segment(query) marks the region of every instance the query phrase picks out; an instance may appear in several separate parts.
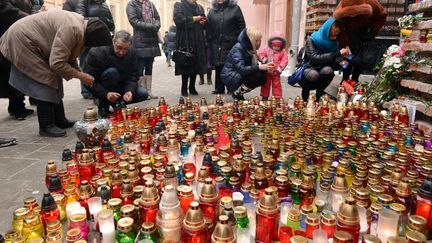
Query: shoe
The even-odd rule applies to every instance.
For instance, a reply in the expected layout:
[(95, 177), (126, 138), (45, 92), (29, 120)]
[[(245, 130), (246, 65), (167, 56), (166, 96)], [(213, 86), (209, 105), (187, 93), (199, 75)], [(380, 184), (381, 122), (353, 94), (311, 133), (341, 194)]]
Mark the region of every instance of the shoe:
[(22, 111), (11, 112), (9, 113), (10, 115), (15, 117), (15, 119), (20, 120), (25, 120), (26, 117), (34, 113), (34, 110), (30, 109), (23, 108), (25, 109)]
[(64, 129), (68, 128), (72, 128), (75, 124), (78, 121), (74, 120), (69, 120), (67, 119), (59, 123), (55, 122), (57, 123), (54, 124), (60, 128)]
[(42, 128), (40, 128), (39, 133), (40, 136), (47, 137), (62, 137), (66, 136), (66, 132), (65, 130), (58, 127), (54, 125), (52, 125)]
[(207, 85), (212, 85), (212, 81), (210, 77), (210, 80), (208, 77), (207, 81)]
[(94, 98), (92, 94), (90, 93), (83, 93), (82, 96), (84, 99), (93, 99)]
[(211, 94), (226, 94), (224, 93), (226, 92), (222, 91), (223, 92), (215, 90), (211, 92), (213, 93)]
[(13, 99), (9, 99), (9, 102), (8, 111), (10, 115), (10, 116), (14, 116), (17, 120), (23, 120), (28, 116), (34, 113), (34, 110), (30, 109), (26, 109), (25, 106), (24, 101), (24, 97), (20, 97), (22, 98)]
[(196, 96), (199, 95), (197, 91), (195, 90), (189, 90), (189, 94), (192, 95)]
[(203, 85), (204, 84), (204, 80), (203, 76), (200, 75), (200, 78), (199, 85)]
[(240, 94), (236, 94), (235, 91), (232, 95), (233, 99), (236, 100), (242, 101), (245, 100), (244, 96)]
[(262, 97), (262, 101), (268, 101), (268, 97)]
[(15, 138), (0, 138), (0, 147), (4, 147), (8, 146), (15, 145), (17, 142)]
[(188, 97), (188, 93), (186, 92), (181, 92), (181, 96)]

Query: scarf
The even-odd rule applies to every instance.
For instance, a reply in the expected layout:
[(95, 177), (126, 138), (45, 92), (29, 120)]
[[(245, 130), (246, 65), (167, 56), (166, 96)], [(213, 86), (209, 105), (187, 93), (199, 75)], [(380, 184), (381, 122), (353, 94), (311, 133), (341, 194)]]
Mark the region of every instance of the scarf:
[(311, 39), (320, 51), (324, 52), (335, 52), (337, 49), (337, 41), (335, 40), (331, 40), (330, 37), (330, 33), (331, 27), (335, 21), (335, 19), (334, 18), (330, 18), (316, 31), (311, 35)]
[(148, 0), (141, 0), (142, 6), (142, 15), (144, 22), (149, 23), (153, 23), (153, 8), (152, 3)]

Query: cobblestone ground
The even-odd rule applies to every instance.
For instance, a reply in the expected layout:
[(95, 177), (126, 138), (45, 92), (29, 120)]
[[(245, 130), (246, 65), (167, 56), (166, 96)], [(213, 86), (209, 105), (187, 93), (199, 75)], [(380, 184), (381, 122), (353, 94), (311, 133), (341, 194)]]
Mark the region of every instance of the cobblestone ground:
[[(60, 161), (62, 149), (65, 147), (73, 148), (76, 138), (71, 128), (67, 130), (67, 137), (57, 138), (43, 138), (38, 136), (38, 124), (36, 115), (32, 115), (23, 121), (17, 121), (11, 118), (7, 112), (7, 100), (1, 98), (0, 103), (0, 137), (15, 137), (18, 141), (17, 145), (0, 149), (0, 233), (3, 233), (10, 228), (10, 224), (12, 219), (12, 214), (15, 209), (22, 206), (23, 199), (29, 196), (34, 196), (40, 201), (43, 194), (46, 190), (44, 183), (44, 171), (47, 160), (53, 160)], [(167, 67), (163, 58), (157, 58), (154, 69), (153, 94), (164, 97), (169, 104), (177, 103), (180, 96), (180, 89), (181, 81), (180, 77), (174, 76), (174, 68)], [(68, 119), (81, 119), (84, 111), (89, 106), (94, 106), (92, 101), (82, 99), (80, 92), (80, 86), (78, 80), (72, 80), (65, 83), (65, 94), (64, 103)], [(208, 102), (214, 102), (214, 97), (211, 93), (214, 87), (213, 85), (197, 85), (196, 86), (200, 95), (191, 98), (196, 101), (199, 101), (201, 97), (205, 97)], [(292, 87), (288, 85), (283, 80), (283, 90), (284, 98), (299, 96), (301, 89)], [(137, 106), (144, 107), (157, 105), (157, 100), (141, 102)], [(259, 94), (259, 88), (246, 95), (246, 98), (251, 98)], [(227, 102), (232, 101), (231, 96), (225, 95), (223, 97)], [(334, 83), (338, 82), (335, 77)], [(33, 110), (37, 107), (31, 107)]]

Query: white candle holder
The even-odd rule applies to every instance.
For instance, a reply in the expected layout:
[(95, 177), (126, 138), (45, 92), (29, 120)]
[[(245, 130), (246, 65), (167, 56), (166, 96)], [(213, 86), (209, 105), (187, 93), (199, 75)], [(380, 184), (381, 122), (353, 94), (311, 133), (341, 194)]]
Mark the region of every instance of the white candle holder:
[(81, 206), (79, 202), (75, 201), (76, 202), (71, 202), (66, 205), (66, 213), (68, 222), (69, 222), (69, 218), (72, 216), (72, 212), (77, 209), (81, 208)]
[(115, 241), (115, 230), (113, 212), (113, 211), (109, 209), (107, 210), (101, 210), (98, 215), (98, 217), (99, 229), (102, 234), (102, 243), (114, 243)]
[(318, 230), (313, 231), (313, 243), (327, 243), (327, 241), (328, 243), (327, 232), (321, 229), (316, 229)]
[(398, 225), (399, 219), (398, 221), (399, 216), (398, 213), (388, 209), (384, 209), (380, 211), (378, 219), (377, 230), (377, 234), (378, 238), (380, 238), (381, 242), (387, 242), (387, 238), (391, 236), (397, 236), (398, 234)]
[(89, 199), (88, 198), (88, 203), (89, 211), (93, 218), (95, 222), (97, 221), (97, 217), (99, 213), (102, 209), (102, 201), (101, 197), (93, 197)]

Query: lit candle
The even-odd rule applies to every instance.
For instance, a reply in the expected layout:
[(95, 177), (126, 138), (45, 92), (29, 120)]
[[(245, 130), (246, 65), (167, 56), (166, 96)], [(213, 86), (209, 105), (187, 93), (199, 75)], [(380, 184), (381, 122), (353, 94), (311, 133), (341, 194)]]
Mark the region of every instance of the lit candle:
[(102, 234), (102, 243), (113, 243), (115, 239), (115, 230), (113, 212), (113, 211), (109, 209), (107, 210), (101, 210), (98, 215), (98, 217), (99, 229)]
[(313, 242), (316, 243), (326, 243), (328, 242), (327, 233), (327, 232), (321, 229), (318, 229), (313, 232)]
[(93, 197), (88, 200), (88, 204), (90, 213), (95, 221), (97, 221), (97, 217), (99, 213), (102, 209), (102, 201), (101, 197)]
[(72, 212), (77, 209), (81, 208), (81, 206), (79, 202), (75, 201), (73, 202), (71, 202), (66, 205), (66, 211), (68, 222), (70, 217), (71, 215), (72, 217)]
[(387, 238), (390, 236), (397, 236), (398, 232), (398, 214), (395, 212), (391, 210), (388, 209), (384, 209), (380, 211), (378, 219), (377, 232), (378, 236), (382, 242), (387, 242)]

